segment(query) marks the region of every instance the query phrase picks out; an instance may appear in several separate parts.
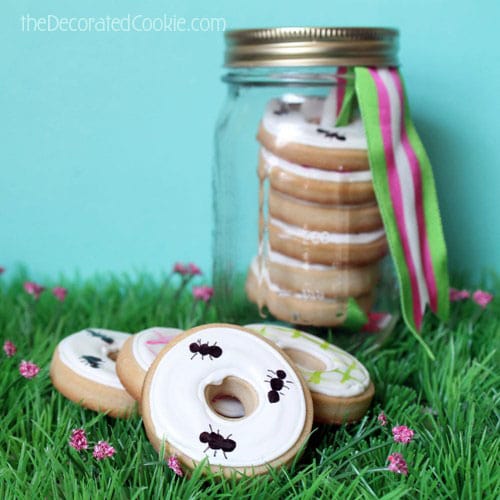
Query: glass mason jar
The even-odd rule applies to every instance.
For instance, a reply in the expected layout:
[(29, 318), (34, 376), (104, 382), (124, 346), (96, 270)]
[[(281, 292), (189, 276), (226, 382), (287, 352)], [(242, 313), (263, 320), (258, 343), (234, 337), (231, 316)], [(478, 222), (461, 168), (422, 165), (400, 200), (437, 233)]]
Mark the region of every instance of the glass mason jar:
[(215, 162), (213, 180), (215, 227), (213, 235), (215, 303), (224, 321), (251, 321), (263, 315), (291, 324), (316, 327), (361, 326), (370, 310), (397, 311), (397, 292), (391, 266), (387, 264), (387, 243), (372, 184), (363, 125), (358, 113), (345, 127), (334, 126), (340, 93), (344, 91), (349, 77), (344, 68), (351, 66), (388, 66), (396, 64), (398, 32), (390, 29), (348, 28), (278, 28), (231, 31), (226, 34), (225, 81), (228, 91), (216, 128)]

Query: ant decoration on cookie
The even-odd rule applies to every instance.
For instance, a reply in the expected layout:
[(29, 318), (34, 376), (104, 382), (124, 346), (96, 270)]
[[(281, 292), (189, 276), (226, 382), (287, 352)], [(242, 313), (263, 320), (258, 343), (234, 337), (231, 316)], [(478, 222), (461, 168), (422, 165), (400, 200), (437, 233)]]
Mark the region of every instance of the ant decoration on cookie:
[(190, 358), (193, 359), (197, 354), (201, 354), (202, 361), (206, 355), (212, 360), (221, 356), (223, 352), (221, 347), (217, 346), (217, 341), (211, 347), (208, 342), (202, 344), (200, 339), (195, 343), (191, 343), (189, 347), (190, 351), (195, 354)]
[(114, 343), (114, 339), (101, 333), (91, 329), (87, 329), (91, 336), (99, 338), (105, 342), (109, 344), (110, 344)]
[(100, 358), (95, 356), (89, 355), (84, 355), (79, 358), (88, 365), (93, 368), (100, 368), (100, 364), (104, 361)]
[(292, 384), (292, 381), (285, 381), (287, 375), (285, 371), (280, 369), (276, 371), (268, 370), (271, 374), (266, 375), (269, 378), (264, 381), (270, 384), (271, 389), (268, 393), (268, 399), (270, 403), (276, 403), (280, 401), (280, 395), (283, 396), (284, 394), (280, 392), (283, 388), (289, 389), (289, 386), (286, 384)]
[(289, 113), (290, 111), (289, 107), (287, 103), (281, 101), (279, 104), (279, 108), (278, 109), (273, 111), (274, 114), (278, 116), (284, 115)]
[(220, 434), (218, 429), (215, 433), (209, 424), (210, 432), (202, 432), (199, 437), (200, 442), (208, 444), (207, 448), (204, 451), (205, 454), (208, 449), (214, 450), (214, 458), (216, 455), (218, 450), (222, 451), (225, 459), (227, 459), (226, 453), (232, 452), (236, 447), (236, 442), (230, 438), (232, 434), (230, 434), (225, 438)]
[(317, 128), (316, 131), (321, 134), (322, 134), (327, 138), (334, 138), (341, 141), (345, 141), (346, 137), (336, 132), (332, 132), (322, 128)]

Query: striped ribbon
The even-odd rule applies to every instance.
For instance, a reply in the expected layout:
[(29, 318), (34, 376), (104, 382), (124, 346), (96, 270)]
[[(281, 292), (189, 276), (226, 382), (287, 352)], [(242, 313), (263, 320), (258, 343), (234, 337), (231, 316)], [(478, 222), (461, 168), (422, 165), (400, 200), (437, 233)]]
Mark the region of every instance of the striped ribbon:
[[(376, 68), (355, 67), (354, 72), (354, 93), (357, 98), (367, 137), (369, 162), (371, 167), (376, 197), (379, 205), (400, 286), (402, 312), (407, 325), (431, 355), (430, 351), (419, 335), (426, 306), (442, 319), (447, 319), (449, 307), (447, 260), (446, 251), (431, 165), (411, 119), (401, 74), (394, 68)], [(343, 112), (350, 115), (353, 106), (352, 98), (346, 103), (348, 84), (338, 89), (337, 123)]]
[(336, 75), (337, 77), (337, 84), (335, 88), (336, 96), (336, 117), (335, 126), (346, 126), (351, 120), (356, 98), (354, 83), (354, 68), (338, 67)]

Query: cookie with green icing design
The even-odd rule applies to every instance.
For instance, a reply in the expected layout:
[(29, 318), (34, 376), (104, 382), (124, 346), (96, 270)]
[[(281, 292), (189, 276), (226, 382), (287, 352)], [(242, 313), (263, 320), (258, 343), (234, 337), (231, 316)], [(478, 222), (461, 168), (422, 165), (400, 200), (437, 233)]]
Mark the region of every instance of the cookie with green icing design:
[(337, 424), (359, 420), (366, 413), (374, 394), (374, 387), (367, 370), (355, 357), (334, 345), (327, 342), (323, 339), (299, 330), (278, 325), (266, 324), (251, 324), (244, 327), (255, 331), (276, 344), (293, 360), (306, 380), (312, 396), (314, 407), (314, 420), (318, 422)]

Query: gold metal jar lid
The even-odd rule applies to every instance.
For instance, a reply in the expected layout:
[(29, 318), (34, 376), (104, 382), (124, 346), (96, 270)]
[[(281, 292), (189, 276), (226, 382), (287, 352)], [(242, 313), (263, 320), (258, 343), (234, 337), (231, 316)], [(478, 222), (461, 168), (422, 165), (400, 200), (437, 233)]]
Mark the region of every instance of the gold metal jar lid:
[(237, 30), (228, 31), (225, 35), (226, 44), (225, 67), (257, 67), (280, 66), (285, 67), (308, 66), (394, 66), (398, 64), (397, 55), (399, 30), (388, 28), (330, 27), (283, 27), (279, 28)]

